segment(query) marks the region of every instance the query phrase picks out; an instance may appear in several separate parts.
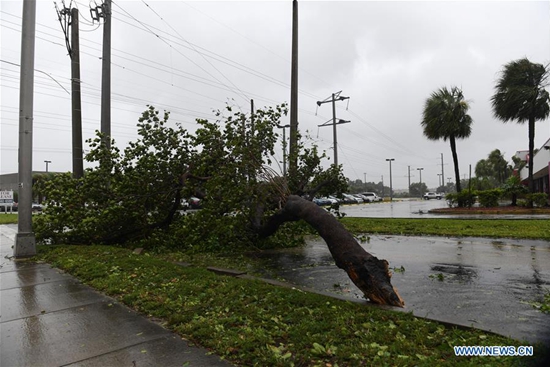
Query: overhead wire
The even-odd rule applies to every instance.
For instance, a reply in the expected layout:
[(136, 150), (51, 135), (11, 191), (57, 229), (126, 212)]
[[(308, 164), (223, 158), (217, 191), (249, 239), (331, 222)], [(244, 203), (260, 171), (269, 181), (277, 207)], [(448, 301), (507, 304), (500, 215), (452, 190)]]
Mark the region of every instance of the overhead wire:
[[(362, 119), (356, 114), (352, 111), (350, 111), (350, 114), (354, 115), (357, 119), (361, 121), (368, 126), (373, 129), (376, 133), (381, 135), (382, 136), (387, 140), (396, 146), (405, 151), (410, 155), (414, 155), (417, 156), (415, 153), (403, 146), (393, 139), (383, 133), (379, 130), (375, 128)], [(196, 53), (200, 53), (201, 51), (199, 50), (206, 50), (198, 46), (194, 45)], [(305, 113), (313, 115), (314, 114), (309, 111), (300, 109), (300, 111), (302, 111)], [(61, 44), (53, 42), (51, 40), (43, 39), (54, 44), (62, 46), (61, 45)], [(156, 13), (148, 4), (143, 1), (154, 13)], [(313, 97), (318, 98), (312, 94), (306, 94), (310, 97), (313, 98)], [(212, 57), (211, 55), (206, 56), (205, 51), (201, 53), (205, 54), (204, 55), (203, 57)], [(223, 83), (219, 83), (222, 85), (225, 85), (226, 88), (229, 88), (230, 91), (232, 89)], [(168, 67), (162, 64), (158, 63), (156, 64), (160, 65), (164, 67)], [(286, 84), (281, 82), (283, 85), (288, 86), (287, 82)], [(123, 66), (120, 66), (128, 70), (131, 70)], [(170, 66), (170, 70), (174, 70), (174, 68)], [(250, 73), (252, 75), (259, 76), (256, 74)], [(157, 12), (157, 16), (158, 16), (162, 19), (158, 13)], [(241, 64), (240, 63), (244, 68), (248, 68)], [(421, 157), (419, 158), (425, 159), (425, 157)], [(190, 44), (191, 45), (188, 41), (184, 40), (186, 42)], [(304, 94), (302, 91), (299, 93)], [(201, 78), (203, 77), (200, 77), (196, 76), (196, 77)], [(127, 96), (127, 97), (132, 98), (134, 97), (131, 97)], [(152, 33), (156, 35), (153, 31)], [(180, 38), (182, 38), (181, 36), (180, 34)], [(150, 66), (148, 67), (152, 67), (154, 66)], [(140, 21), (137, 22), (140, 23)], [(184, 47), (184, 45), (181, 46)], [(52, 36), (54, 35), (49, 35)], [(96, 57), (98, 56), (93, 56)], [(235, 61), (230, 61), (233, 62)]]
[[(116, 2), (112, 2), (117, 6), (131, 18), (138, 23), (145, 29), (170, 47), (173, 47), (169, 42), (158, 34), (153, 31), (150, 27), (133, 16), (129, 13)], [(221, 84), (224, 85), (230, 89), (233, 89), (228, 86), (205, 69), (186, 55), (179, 51), (175, 49), (178, 53), (196, 66), (204, 72), (213, 78)], [(243, 93), (237, 88), (238, 93), (235, 93), (247, 101), (250, 99)], [(231, 81), (230, 84), (234, 85)], [(227, 81), (229, 79), (226, 77)]]
[(222, 76), (244, 96), (247, 101), (251, 99), (249, 97), (223, 73), (214, 65), (201, 53), (189, 42), (168, 22), (162, 17), (148, 4), (143, 0), (142, 1), (147, 7), (149, 9), (159, 18), (183, 40), (199, 55), (215, 70)]

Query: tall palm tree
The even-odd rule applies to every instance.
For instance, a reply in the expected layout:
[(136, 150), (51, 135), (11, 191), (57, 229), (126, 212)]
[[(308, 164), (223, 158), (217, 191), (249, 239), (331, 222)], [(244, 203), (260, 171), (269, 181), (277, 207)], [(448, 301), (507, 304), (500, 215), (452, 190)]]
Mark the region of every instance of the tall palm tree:
[(421, 124), (423, 128), (424, 135), (431, 140), (437, 140), (442, 139), (445, 141), (449, 140), (453, 158), (457, 193), (461, 191), (459, 168), (456, 147), (456, 139), (461, 139), (469, 137), (471, 133), (472, 118), (467, 113), (470, 104), (464, 99), (463, 91), (457, 87), (453, 87), (449, 90), (445, 86), (437, 91), (432, 93), (425, 103)]
[[(526, 58), (523, 59), (512, 61), (504, 66), (502, 74), (495, 87), (495, 93), (491, 99), (494, 116), (505, 123), (514, 120), (521, 124), (528, 122), (529, 148), (529, 159), (532, 161), (534, 154), (535, 120), (544, 120), (550, 115), (550, 97), (548, 91), (544, 89), (548, 84), (547, 82), (549, 74), (548, 66), (531, 62)], [(528, 163), (528, 180), (530, 193), (534, 193), (533, 174), (533, 164)]]

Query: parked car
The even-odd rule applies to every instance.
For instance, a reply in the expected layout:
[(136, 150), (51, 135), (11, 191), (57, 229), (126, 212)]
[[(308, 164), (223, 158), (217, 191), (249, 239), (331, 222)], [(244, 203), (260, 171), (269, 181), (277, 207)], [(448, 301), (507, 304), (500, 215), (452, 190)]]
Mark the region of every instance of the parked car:
[(431, 192), (427, 192), (427, 193), (423, 195), (423, 199), (426, 200), (435, 199), (440, 200), (442, 199), (442, 195), (439, 193)]
[(376, 193), (372, 192), (364, 192), (360, 194), (364, 196), (367, 196), (365, 197), (369, 198), (369, 202), (379, 202), (383, 201), (383, 198), (379, 197)]
[(354, 194), (354, 196), (356, 196), (362, 199), (364, 203), (369, 203), (373, 201), (372, 197), (370, 197), (360, 194)]
[(330, 199), (325, 197), (320, 197), (322, 198), (314, 198), (312, 201), (316, 204), (320, 206), (328, 206), (332, 204), (331, 200)]
[(188, 200), (189, 205), (191, 209), (201, 209), (202, 206), (201, 199), (200, 199), (196, 197), (190, 197)]
[(43, 210), (43, 206), (40, 204), (36, 203), (32, 203), (32, 211), (41, 211)]
[(344, 198), (344, 202), (347, 204), (353, 204), (362, 203), (363, 201), (356, 197), (350, 194), (342, 194)]

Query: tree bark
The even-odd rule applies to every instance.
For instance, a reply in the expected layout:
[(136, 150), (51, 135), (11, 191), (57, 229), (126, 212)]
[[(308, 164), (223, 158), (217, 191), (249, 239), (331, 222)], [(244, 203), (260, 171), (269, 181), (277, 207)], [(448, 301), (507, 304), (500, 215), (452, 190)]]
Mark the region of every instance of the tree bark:
[(386, 260), (381, 260), (373, 256), (364, 250), (355, 239), (334, 216), (312, 202), (295, 195), (290, 195), (287, 199), (286, 203), (282, 210), (270, 219), (261, 234), (265, 236), (275, 232), (282, 222), (302, 219), (312, 226), (326, 242), (337, 266), (346, 271), (351, 280), (364, 294), (370, 300), (375, 303), (403, 307), (405, 303), (391, 284), (391, 274)]
[(454, 135), (449, 137), (451, 148), (454, 165), (455, 176), (457, 193), (461, 193), (461, 187), (459, 169), (457, 152), (456, 151), (456, 143)]
[[(529, 159), (527, 163), (528, 165), (528, 184), (530, 194), (534, 193), (533, 167), (534, 159), (534, 149), (535, 127), (535, 117), (530, 117), (528, 122), (529, 126), (528, 125), (529, 145)], [(532, 201), (529, 201), (528, 205), (532, 208), (533, 204)]]

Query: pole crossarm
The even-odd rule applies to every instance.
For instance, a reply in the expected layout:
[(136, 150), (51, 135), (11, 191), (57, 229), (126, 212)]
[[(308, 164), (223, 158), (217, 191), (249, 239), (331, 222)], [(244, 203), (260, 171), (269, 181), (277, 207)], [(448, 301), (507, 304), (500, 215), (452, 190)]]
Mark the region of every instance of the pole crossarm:
[[(318, 125), (318, 127), (322, 127), (331, 126), (333, 125), (333, 120), (331, 119), (326, 122), (320, 125)], [(352, 121), (348, 120), (339, 119), (338, 123), (337, 121), (336, 124), (337, 125), (346, 123), (350, 123)]]
[(349, 97), (340, 96), (340, 95), (342, 91), (340, 91), (333, 94), (334, 98), (334, 100), (331, 95), (331, 97), (327, 97), (325, 100), (316, 102), (318, 106), (320, 106), (325, 103), (329, 103), (335, 101), (341, 101), (351, 98)]

